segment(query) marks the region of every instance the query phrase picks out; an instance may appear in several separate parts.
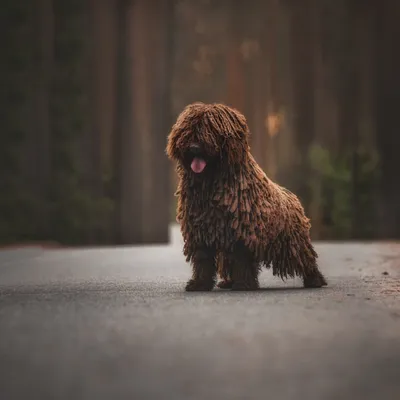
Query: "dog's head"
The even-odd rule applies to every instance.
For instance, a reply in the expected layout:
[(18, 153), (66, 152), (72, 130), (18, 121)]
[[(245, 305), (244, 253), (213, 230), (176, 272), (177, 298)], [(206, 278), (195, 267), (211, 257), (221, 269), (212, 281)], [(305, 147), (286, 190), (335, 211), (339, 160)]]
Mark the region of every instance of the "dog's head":
[(195, 103), (187, 106), (179, 116), (168, 137), (168, 142), (166, 151), (169, 158), (178, 162), (188, 171), (198, 176), (214, 172), (221, 167), (233, 167), (244, 162), (249, 151), (249, 130), (244, 116), (239, 111), (222, 104), (213, 104)]

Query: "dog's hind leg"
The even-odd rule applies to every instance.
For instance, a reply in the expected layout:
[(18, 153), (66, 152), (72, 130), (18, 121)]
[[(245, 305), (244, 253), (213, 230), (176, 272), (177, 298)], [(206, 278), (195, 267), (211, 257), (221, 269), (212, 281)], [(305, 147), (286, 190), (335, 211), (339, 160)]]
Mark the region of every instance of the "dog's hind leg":
[(323, 286), (327, 286), (327, 282), (325, 278), (321, 272), (318, 268), (316, 261), (315, 259), (314, 262), (310, 263), (309, 265), (302, 277), (303, 281), (303, 286), (306, 288), (319, 288)]
[(228, 270), (229, 270), (232, 283), (231, 290), (257, 290), (259, 286), (258, 276), (260, 271), (259, 265), (254, 259), (249, 249), (245, 247), (243, 243), (239, 242), (235, 247), (233, 253), (227, 254)]
[(327, 282), (325, 278), (318, 268), (317, 261), (317, 254), (314, 249), (312, 245), (308, 234), (307, 236), (303, 238), (302, 244), (299, 248), (301, 254), (297, 254), (296, 260), (302, 259), (301, 260), (303, 267), (300, 274), (303, 280), (303, 286), (307, 288), (319, 288), (323, 286), (327, 286)]
[(217, 268), (216, 261), (216, 254), (214, 250), (206, 247), (202, 247), (197, 249), (194, 255), (193, 260), (193, 273), (192, 278), (187, 283), (185, 290), (188, 291), (210, 291), (214, 288), (216, 281)]
[(273, 274), (283, 278), (292, 277), (296, 275), (301, 277), (303, 281), (303, 286), (307, 288), (319, 288), (328, 285), (323, 275), (320, 271), (317, 264), (317, 255), (311, 243), (310, 236), (306, 234), (302, 235), (296, 234), (292, 236), (283, 235), (278, 238), (274, 244), (271, 252), (272, 256), (271, 259), (273, 267)]

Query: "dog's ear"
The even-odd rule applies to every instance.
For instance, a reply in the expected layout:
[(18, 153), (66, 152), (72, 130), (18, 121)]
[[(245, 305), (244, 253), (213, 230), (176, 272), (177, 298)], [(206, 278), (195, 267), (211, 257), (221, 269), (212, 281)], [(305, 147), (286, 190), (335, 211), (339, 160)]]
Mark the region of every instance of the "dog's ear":
[(169, 159), (176, 161), (179, 159), (180, 155), (180, 151), (179, 144), (178, 142), (181, 135), (181, 127), (179, 127), (176, 122), (172, 128), (167, 138), (167, 140), (166, 153)]
[(222, 150), (227, 158), (229, 165), (242, 164), (246, 162), (248, 157), (249, 150), (249, 146), (246, 137), (242, 138), (236, 137), (230, 137), (229, 139), (225, 140), (223, 146)]
[(186, 145), (189, 139), (193, 134), (193, 127), (202, 119), (206, 105), (202, 103), (198, 102), (186, 106), (180, 114), (179, 114), (175, 123), (172, 127), (167, 139), (166, 153), (170, 159), (177, 161), (180, 157), (182, 148)]
[(177, 142), (176, 134), (175, 136), (171, 130), (171, 132), (167, 138), (167, 145), (165, 151), (169, 159), (174, 160), (176, 160), (178, 155), (178, 150), (176, 146), (176, 140)]
[(212, 114), (213, 125), (214, 125), (216, 131), (220, 131), (223, 138), (223, 155), (231, 165), (244, 163), (247, 160), (249, 151), (249, 144), (250, 131), (245, 116), (236, 109), (223, 104), (214, 104), (210, 110), (210, 114)]

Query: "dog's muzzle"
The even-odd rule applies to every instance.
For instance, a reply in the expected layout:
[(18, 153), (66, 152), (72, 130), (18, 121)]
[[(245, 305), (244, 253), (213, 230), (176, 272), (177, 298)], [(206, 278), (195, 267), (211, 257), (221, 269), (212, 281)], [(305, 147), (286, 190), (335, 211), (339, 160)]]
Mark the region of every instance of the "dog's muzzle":
[(201, 148), (199, 144), (191, 144), (189, 147), (190, 152), (194, 155), (198, 155), (202, 154), (202, 152)]
[(204, 153), (202, 150), (201, 146), (195, 143), (194, 143), (189, 146), (189, 150), (192, 158), (190, 166), (193, 172), (197, 174), (202, 173), (205, 168), (207, 164), (207, 163), (204, 157)]

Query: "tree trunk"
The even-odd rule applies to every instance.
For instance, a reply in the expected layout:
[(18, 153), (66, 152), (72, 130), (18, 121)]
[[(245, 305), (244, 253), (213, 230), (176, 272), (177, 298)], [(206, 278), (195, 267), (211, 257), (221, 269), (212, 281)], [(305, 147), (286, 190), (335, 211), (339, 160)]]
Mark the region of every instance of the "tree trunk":
[(296, 187), (295, 183), (296, 179), (295, 172), (298, 166), (299, 153), (296, 141), (296, 130), (294, 122), (294, 96), (293, 73), (293, 67), (291, 57), (291, 11), (282, 0), (277, 0), (276, 3), (278, 17), (272, 16), (275, 20), (277, 36), (277, 42), (275, 46), (277, 62), (277, 76), (273, 78), (279, 82), (279, 102), (278, 104), (281, 121), (280, 130), (274, 141), (276, 142), (273, 150), (276, 154), (278, 168), (277, 169), (276, 180), (293, 191)]
[(38, 15), (38, 20), (39, 36), (37, 42), (39, 46), (38, 78), (39, 84), (36, 91), (37, 97), (35, 113), (36, 112), (37, 123), (36, 142), (37, 150), (36, 167), (38, 172), (36, 183), (44, 197), (49, 183), (50, 169), (50, 146), (51, 134), (50, 111), (50, 96), (53, 71), (54, 24), (54, 17), (53, 13), (52, 0), (41, 0)]
[(382, 238), (400, 238), (400, 188), (398, 174), (400, 167), (399, 149), (400, 145), (400, 136), (398, 132), (398, 106), (400, 102), (400, 53), (398, 49), (398, 39), (400, 35), (400, 2), (386, 0), (381, 2), (379, 6), (376, 4), (375, 12), (377, 24), (376, 28), (377, 42), (376, 71), (376, 124), (378, 147), (380, 151), (381, 159), (381, 220), (380, 233)]
[(226, 4), (229, 11), (228, 22), (228, 32), (227, 37), (228, 41), (227, 48), (228, 53), (227, 58), (227, 101), (230, 106), (237, 108), (240, 112), (245, 112), (245, 98), (246, 94), (245, 89), (245, 75), (243, 58), (240, 49), (242, 38), (242, 12), (243, 8), (242, 1), (238, 0), (234, 0)]
[(117, 51), (116, 46), (117, 25), (115, 0), (91, 0), (93, 47), (92, 67), (93, 74), (92, 78), (93, 88), (92, 93), (93, 125), (94, 137), (99, 139), (100, 145), (99, 151), (100, 157), (100, 169), (99, 173), (108, 174), (112, 172), (113, 154), (113, 137), (115, 114), (115, 107), (114, 109), (116, 90), (115, 84)]
[[(85, 172), (85, 184), (90, 190), (95, 199), (101, 202), (105, 200), (112, 204), (111, 181), (113, 172), (114, 144), (113, 137), (114, 131), (116, 92), (116, 72), (117, 56), (116, 41), (117, 29), (116, 0), (89, 0), (89, 13), (88, 34), (89, 42), (87, 47), (89, 55), (87, 82), (89, 97), (89, 111), (90, 115), (88, 127), (81, 147), (82, 151), (81, 156), (86, 159)], [(114, 237), (111, 227), (113, 226), (112, 211), (103, 214), (101, 224), (91, 231), (93, 241), (104, 243), (113, 243)]]
[(359, 139), (359, 128), (358, 124), (360, 116), (359, 107), (360, 103), (359, 90), (359, 72), (357, 68), (359, 42), (358, 41), (359, 14), (355, 5), (351, 3), (347, 5), (347, 17), (341, 29), (345, 31), (345, 35), (346, 41), (341, 49), (341, 61), (340, 65), (341, 73), (339, 77), (339, 85), (340, 85), (338, 102), (339, 106), (339, 121), (340, 143), (339, 148), (341, 153), (349, 156), (349, 166), (351, 177), (349, 197), (351, 204), (351, 216), (349, 216), (349, 231), (343, 234), (349, 237), (356, 238), (358, 234), (359, 195), (358, 191), (359, 179), (359, 159), (358, 155)]
[(166, 0), (159, 0), (151, 2), (145, 0), (119, 1), (119, 54), (117, 122), (116, 168), (117, 180), (117, 241), (122, 244), (151, 243), (166, 243), (169, 238), (169, 165), (164, 152), (168, 130), (171, 121), (169, 84), (171, 79), (171, 25), (172, 18), (170, 2)]
[[(312, 15), (312, 23), (315, 34), (313, 38), (313, 46), (314, 50), (313, 54), (314, 72), (314, 81), (313, 85), (315, 89), (314, 96), (314, 119), (315, 139), (318, 144), (324, 145), (324, 134), (326, 134), (326, 127), (327, 97), (325, 67), (323, 60), (322, 23), (321, 19), (322, 17), (321, 9), (318, 4), (314, 4)], [(321, 174), (314, 171), (310, 171), (310, 175), (306, 180), (312, 182), (310, 193), (309, 216), (312, 222), (312, 238), (317, 240), (322, 238), (323, 233), (323, 196), (322, 179)]]
[(313, 34), (312, 11), (312, 0), (308, 0), (304, 2), (299, 2), (294, 0), (290, 2), (291, 18), (291, 56), (293, 80), (294, 92), (294, 126), (296, 134), (296, 140), (299, 152), (302, 158), (298, 167), (296, 176), (298, 177), (294, 190), (301, 198), (305, 207), (308, 208), (310, 197), (309, 190), (306, 177), (309, 173), (307, 160), (308, 150), (314, 136), (314, 64)]
[(277, 44), (278, 38), (277, 25), (277, 21), (279, 11), (277, 1), (275, 0), (268, 0), (254, 9), (254, 20), (248, 23), (253, 23), (257, 28), (256, 42), (257, 46), (256, 52), (251, 63), (251, 68), (248, 75), (250, 94), (248, 97), (248, 113), (251, 119), (253, 128), (252, 133), (252, 151), (255, 158), (260, 165), (272, 179), (275, 179), (277, 170), (276, 143), (276, 132), (272, 126), (271, 121), (276, 121), (280, 107), (279, 92), (279, 81), (277, 63)]

